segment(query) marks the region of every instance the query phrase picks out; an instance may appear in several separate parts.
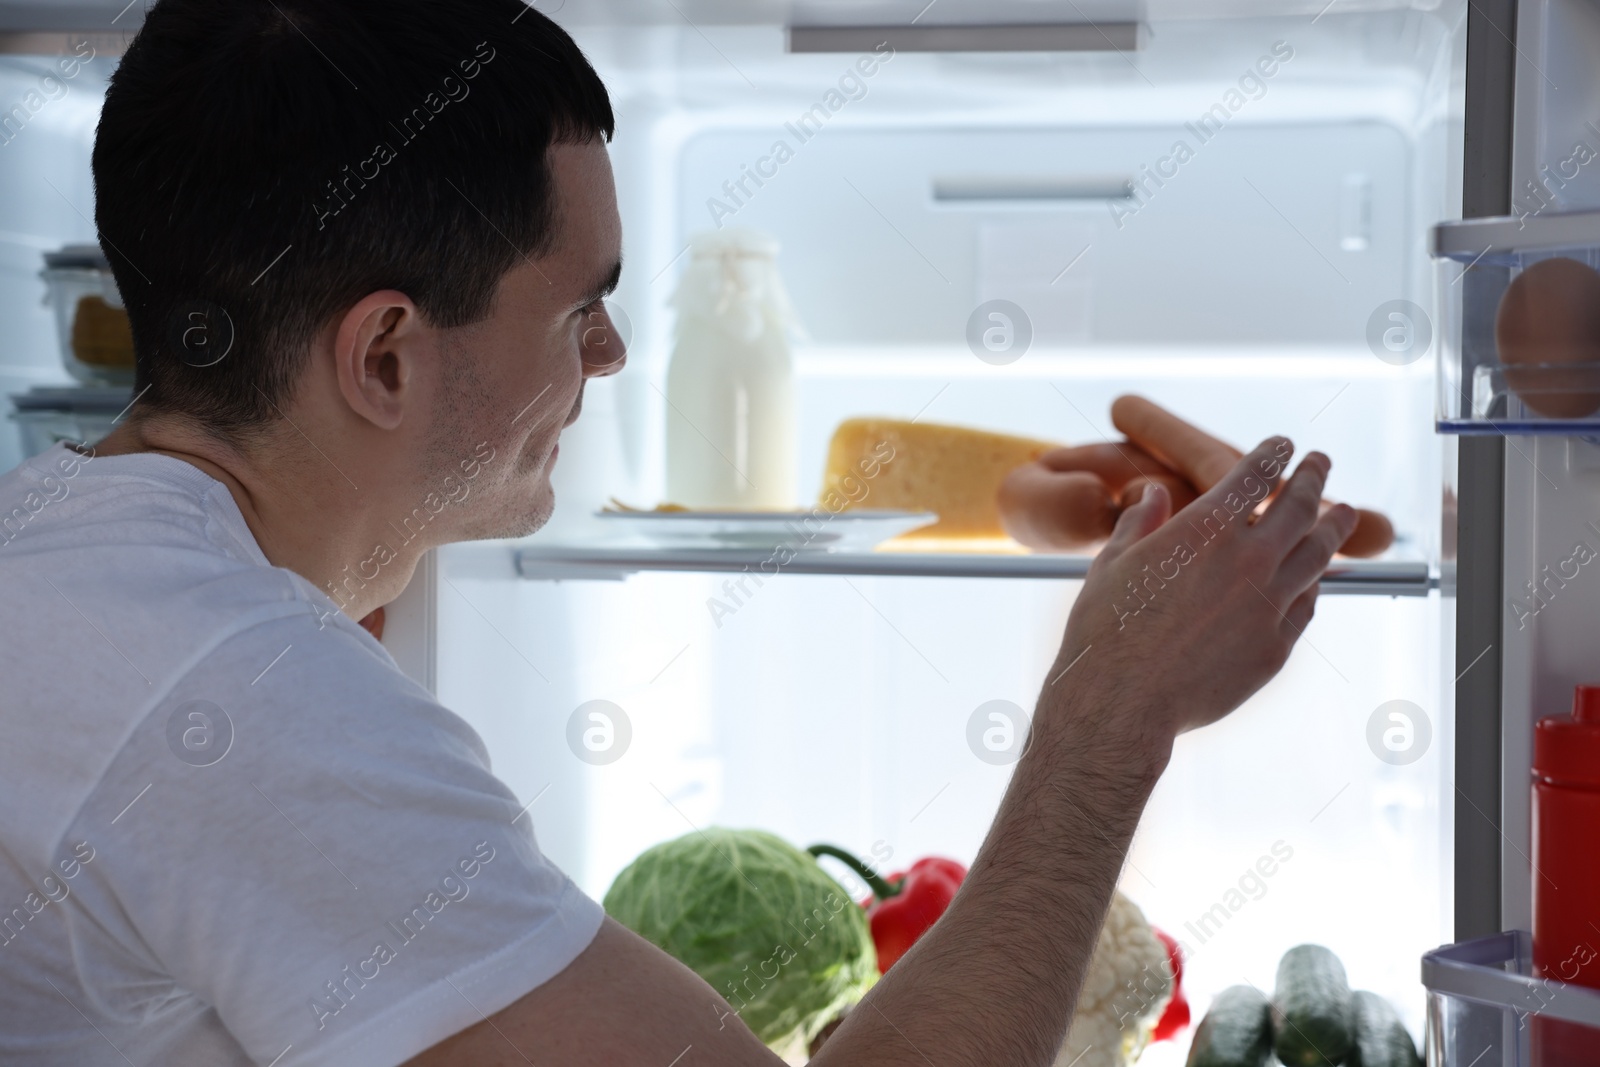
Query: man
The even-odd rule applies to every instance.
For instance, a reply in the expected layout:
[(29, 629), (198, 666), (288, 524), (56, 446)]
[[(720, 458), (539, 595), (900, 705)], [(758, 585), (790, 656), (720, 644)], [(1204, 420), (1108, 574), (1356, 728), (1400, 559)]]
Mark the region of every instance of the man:
[[(98, 227), (132, 320), (138, 354), (137, 403), (116, 431), (92, 448), (59, 445), (0, 479), (0, 663), (4, 663), (0, 862), (0, 1060), (7, 1064), (754, 1065), (778, 1062), (697, 976), (613, 922), (540, 854), (516, 797), (492, 776), (476, 734), (404, 675), (356, 621), (403, 590), (422, 551), (455, 540), (527, 535), (550, 516), (558, 434), (579, 415), (584, 380), (620, 369), (622, 351), (601, 303), (620, 275), (621, 233), (606, 148), (613, 118), (604, 88), (565, 33), (515, 0), (160, 0), (111, 81), (94, 152)], [(1159, 490), (1125, 514), (1079, 595), (1024, 755), (987, 839), (951, 909), (851, 1014), (816, 1059), (817, 1064), (1049, 1064), (1058, 1046), (1137, 818), (1180, 732), (1221, 718), (1278, 671), (1313, 612), (1318, 576), (1355, 521), (1348, 507), (1317, 515), (1328, 460), (1314, 453), (1288, 477), (1289, 442), (1275, 438), (1254, 450), (1224, 483), (1174, 518)], [(1112, 609), (1133, 582), (1149, 602), (1125, 627)], [(1282, 482), (1274, 503), (1253, 523), (1250, 512)]]

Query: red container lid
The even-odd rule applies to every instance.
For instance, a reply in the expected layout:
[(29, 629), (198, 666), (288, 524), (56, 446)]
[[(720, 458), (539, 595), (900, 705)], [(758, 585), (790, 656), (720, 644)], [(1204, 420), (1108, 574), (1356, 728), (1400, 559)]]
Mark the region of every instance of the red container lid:
[(1533, 763), (1533, 774), (1556, 785), (1600, 790), (1600, 684), (1575, 687), (1573, 715), (1541, 718), (1535, 728)]

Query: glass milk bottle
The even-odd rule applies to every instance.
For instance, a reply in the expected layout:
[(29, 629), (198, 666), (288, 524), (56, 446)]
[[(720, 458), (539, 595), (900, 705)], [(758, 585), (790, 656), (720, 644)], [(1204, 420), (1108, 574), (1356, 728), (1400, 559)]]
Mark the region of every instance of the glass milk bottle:
[(777, 241), (755, 230), (732, 228), (697, 235), (691, 243), (691, 258), (672, 301), (678, 313), (675, 344), (667, 376), (666, 499), (693, 508), (789, 509), (796, 506), (795, 425), (792, 357), (788, 340), (794, 317), (776, 265)]

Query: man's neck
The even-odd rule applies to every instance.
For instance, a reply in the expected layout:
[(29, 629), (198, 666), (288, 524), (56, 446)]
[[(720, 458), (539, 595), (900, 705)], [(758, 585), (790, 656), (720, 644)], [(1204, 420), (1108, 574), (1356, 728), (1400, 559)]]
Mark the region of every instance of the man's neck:
[[(273, 565), (295, 571), (331, 597), (343, 613), (356, 620), (397, 598), (407, 585), (421, 555), (431, 544), (415, 539), (402, 546), (380, 517), (385, 510), (372, 504), (378, 495), (370, 485), (362, 491), (363, 471), (345, 471), (314, 449), (292, 455), (273, 453), (269, 446), (259, 456), (249, 455), (191, 427), (155, 418), (128, 419), (92, 448), (97, 457), (142, 453), (160, 454), (190, 464), (226, 486), (262, 553)], [(335, 474), (313, 486), (273, 476), (273, 472), (292, 471), (311, 461), (327, 463)], [(386, 546), (382, 558), (374, 559), (374, 544)]]

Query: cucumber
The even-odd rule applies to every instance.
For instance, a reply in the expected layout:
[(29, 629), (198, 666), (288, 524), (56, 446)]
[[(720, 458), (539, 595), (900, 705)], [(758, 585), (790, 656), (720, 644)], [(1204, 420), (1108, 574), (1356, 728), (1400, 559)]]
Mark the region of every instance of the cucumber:
[(1286, 1067), (1337, 1067), (1345, 1061), (1353, 1046), (1350, 992), (1344, 967), (1331, 951), (1317, 944), (1295, 946), (1282, 957), (1278, 969), (1273, 1004), (1276, 1055)]
[(1392, 1005), (1386, 999), (1367, 991), (1356, 991), (1351, 997), (1354, 1044), (1345, 1067), (1421, 1067), (1421, 1060), (1411, 1037)]
[(1233, 986), (1220, 993), (1196, 1030), (1185, 1067), (1266, 1067), (1270, 1059), (1273, 1039), (1271, 1008), (1265, 996), (1252, 986)]

